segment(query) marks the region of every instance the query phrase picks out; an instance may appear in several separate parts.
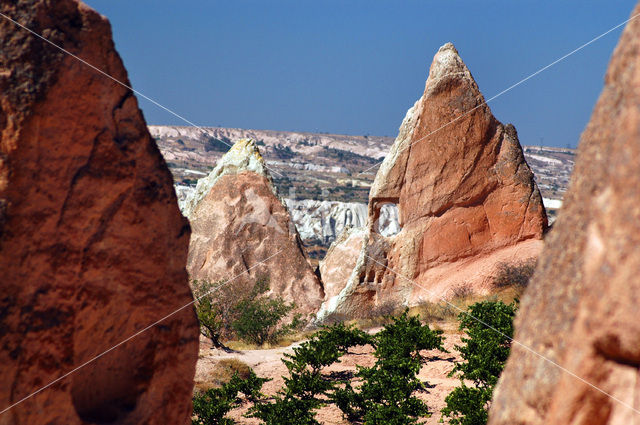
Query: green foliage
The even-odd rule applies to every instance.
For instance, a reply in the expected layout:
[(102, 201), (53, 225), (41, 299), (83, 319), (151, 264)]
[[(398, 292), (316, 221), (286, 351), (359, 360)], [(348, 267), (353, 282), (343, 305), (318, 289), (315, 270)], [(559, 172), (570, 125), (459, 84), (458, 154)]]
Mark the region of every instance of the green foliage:
[(274, 343), (283, 337), (291, 333), (302, 325), (301, 316), (297, 315), (288, 323), (282, 323), (283, 319), (295, 308), (295, 304), (288, 304), (279, 296), (271, 298), (264, 297), (263, 294), (268, 291), (268, 281), (262, 280), (257, 282), (249, 297), (242, 300), (235, 307), (239, 315), (232, 325), (238, 336), (244, 341), (260, 345), (267, 343)]
[[(486, 424), (489, 405), (493, 393), (493, 389), (504, 367), (510, 351), (510, 345), (513, 334), (513, 321), (517, 307), (515, 303), (508, 305), (500, 301), (485, 301), (471, 305), (466, 312), (459, 315), (460, 324), (459, 329), (467, 334), (468, 338), (461, 338), (464, 345), (456, 347), (464, 361), (456, 364), (449, 376), (458, 376), (461, 380), (461, 385), (449, 394), (445, 400), (447, 405), (442, 411), (444, 416), (450, 417), (449, 424), (472, 425), (481, 425)], [(465, 386), (464, 380), (473, 381), (474, 387)]]
[(446, 406), (441, 412), (446, 416), (450, 416), (449, 424), (464, 425), (482, 425), (487, 423), (488, 417), (488, 404), (491, 400), (492, 392), (487, 389), (467, 386), (461, 382), (461, 386), (454, 389), (446, 398)]
[(195, 417), (191, 420), (193, 425), (232, 425), (237, 423), (231, 419), (225, 417), (227, 413), (243, 401), (238, 394), (243, 394), (245, 399), (254, 403), (263, 396), (260, 392), (262, 385), (270, 379), (258, 378), (253, 371), (249, 371), (249, 375), (246, 379), (242, 379), (236, 374), (232, 377), (230, 381), (219, 388), (210, 389), (203, 393), (196, 394), (193, 399), (193, 413)]
[(319, 425), (319, 423), (315, 418), (314, 409), (322, 405), (314, 400), (305, 400), (289, 396), (277, 395), (274, 399), (274, 403), (260, 403), (251, 408), (251, 416), (259, 418), (267, 425)]
[(294, 348), (294, 354), (285, 354), (283, 361), (289, 372), (289, 377), (285, 377), (285, 386), (274, 399), (274, 403), (258, 403), (251, 409), (251, 416), (262, 419), (266, 425), (284, 425), (317, 424), (314, 410), (324, 405), (326, 399), (336, 387), (335, 383), (330, 379), (322, 374), (322, 369), (338, 361), (341, 356), (347, 353), (349, 348), (356, 345), (364, 345), (371, 342), (372, 338), (367, 334), (352, 327), (348, 327), (341, 323), (322, 329), (315, 333), (311, 339)]
[(428, 325), (422, 325), (418, 317), (409, 317), (407, 311), (397, 317), (374, 337), (375, 355), (377, 359), (374, 367), (360, 367), (356, 376), (362, 380), (362, 385), (357, 389), (347, 382), (344, 388), (335, 390), (331, 397), (348, 420), (362, 422), (366, 425), (401, 425), (417, 423), (418, 418), (429, 414), (428, 406), (414, 395), (415, 391), (425, 390), (425, 385), (417, 377), (424, 359), (419, 351), (436, 349), (446, 352), (442, 345), (442, 331), (431, 330)]
[(214, 297), (214, 293), (218, 287), (222, 286), (224, 282), (219, 282), (215, 284), (208, 281), (203, 281), (193, 280), (192, 286), (196, 300), (195, 306), (197, 315), (200, 325), (200, 330), (203, 335), (211, 340), (214, 346), (219, 347), (223, 347), (221, 340), (226, 328), (230, 327), (230, 322), (227, 318), (230, 312), (229, 307), (219, 301)]
[(268, 342), (272, 344), (300, 327), (302, 323), (298, 314), (289, 322), (284, 324), (283, 320), (294, 308), (294, 304), (288, 304), (280, 297), (266, 298), (265, 294), (269, 288), (269, 282), (267, 278), (259, 278), (252, 287), (249, 283), (237, 281), (232, 285), (227, 285), (223, 282), (212, 283), (207, 281), (193, 280), (192, 286), (196, 300), (195, 306), (200, 325), (201, 333), (212, 340), (214, 347), (227, 349), (221, 342), (237, 336), (247, 342), (262, 345)]

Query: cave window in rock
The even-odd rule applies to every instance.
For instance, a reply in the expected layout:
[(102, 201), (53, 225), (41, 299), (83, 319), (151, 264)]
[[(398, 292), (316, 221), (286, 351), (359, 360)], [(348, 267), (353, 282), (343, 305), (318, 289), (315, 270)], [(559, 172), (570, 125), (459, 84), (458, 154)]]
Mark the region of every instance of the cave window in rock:
[(394, 200), (387, 200), (379, 202), (376, 202), (374, 216), (374, 232), (386, 237), (394, 236), (402, 230), (399, 224), (399, 215), (397, 203), (398, 202), (395, 198)]

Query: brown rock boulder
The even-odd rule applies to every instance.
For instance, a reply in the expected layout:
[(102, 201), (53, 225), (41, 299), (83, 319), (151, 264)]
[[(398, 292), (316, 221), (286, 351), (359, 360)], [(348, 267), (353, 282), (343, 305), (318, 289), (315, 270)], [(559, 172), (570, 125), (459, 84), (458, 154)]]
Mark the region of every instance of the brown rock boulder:
[[(178, 210), (170, 174), (147, 128), (132, 92), (4, 19), (0, 19), (0, 236), (0, 411), (192, 301), (185, 271), (189, 226)], [(135, 424), (183, 424), (189, 421), (194, 373), (198, 347), (198, 324), (192, 307), (186, 308), (0, 415), (1, 424), (79, 424), (102, 423)], [(83, 4), (72, 0), (26, 0), (18, 2), (0, 2), (0, 11), (120, 80), (128, 84), (126, 72), (113, 44), (108, 21)]]
[[(351, 293), (366, 291), (374, 304), (396, 301), (405, 304), (413, 304), (446, 296), (452, 285), (468, 285), (478, 292), (489, 288), (492, 272), (486, 268), (500, 261), (520, 261), (538, 254), (547, 221), (541, 197), (525, 159), (514, 126), (502, 124), (493, 116), (473, 78), (452, 44), (448, 42), (435, 55), (423, 95), (407, 113), (397, 138), (379, 170), (370, 193), (368, 226), (370, 235), (365, 238), (365, 251), (341, 296), (345, 301)], [(375, 231), (381, 208), (386, 203), (397, 203), (402, 231), (393, 237), (384, 238)], [(385, 268), (381, 264), (427, 288), (423, 290)], [(338, 305), (357, 304), (344, 302), (333, 302)]]
[[(640, 416), (640, 185), (640, 20), (636, 19), (628, 24), (613, 55), (605, 79), (605, 86), (580, 141), (575, 169), (558, 219), (548, 237), (536, 271), (522, 302), (516, 321), (516, 339), (570, 372), (566, 372), (516, 344), (497, 388), (490, 416), (489, 424), (638, 424)], [(639, 4), (632, 15), (640, 13)], [(569, 374), (585, 379), (588, 384)]]
[(220, 160), (210, 175), (199, 181), (193, 198), (186, 200), (184, 210), (191, 222), (192, 232), (189, 250), (188, 270), (192, 279), (204, 279), (214, 282), (235, 278), (239, 282), (247, 280), (251, 283), (262, 277), (269, 277), (270, 292), (296, 304), (298, 313), (310, 314), (316, 312), (324, 297), (323, 287), (307, 261), (299, 236), (286, 207), (278, 195), (267, 169), (255, 143), (249, 139), (241, 139)]

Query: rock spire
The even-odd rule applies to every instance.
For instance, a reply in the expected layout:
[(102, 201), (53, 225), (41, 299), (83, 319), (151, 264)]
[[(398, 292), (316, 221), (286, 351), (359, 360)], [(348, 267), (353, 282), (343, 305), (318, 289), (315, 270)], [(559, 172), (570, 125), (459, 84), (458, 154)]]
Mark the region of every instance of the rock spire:
[[(368, 305), (392, 302), (409, 305), (446, 296), (456, 286), (467, 285), (477, 292), (488, 290), (496, 263), (503, 261), (516, 261), (536, 255), (541, 247), (541, 240), (547, 221), (541, 197), (525, 159), (514, 126), (501, 124), (492, 114), (470, 72), (451, 43), (447, 43), (435, 54), (423, 95), (407, 113), (396, 139), (378, 172), (370, 192), (368, 226), (359, 258), (351, 258), (352, 274), (340, 295), (324, 307), (320, 317), (333, 308), (348, 314), (356, 314)], [(377, 233), (376, 226), (382, 206), (389, 203), (398, 204), (400, 232), (389, 239)]]

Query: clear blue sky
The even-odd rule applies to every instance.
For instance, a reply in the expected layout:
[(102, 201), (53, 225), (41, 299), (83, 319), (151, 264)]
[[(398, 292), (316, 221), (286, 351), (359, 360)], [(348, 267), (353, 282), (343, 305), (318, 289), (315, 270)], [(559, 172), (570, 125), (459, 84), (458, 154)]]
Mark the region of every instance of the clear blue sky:
[[(125, 62), (133, 87), (199, 125), (395, 136), (404, 114), (422, 93), (433, 55), (444, 42), (453, 41), (487, 99), (630, 16), (635, 0), (568, 1), (488, 0), (330, 0), (208, 0), (188, 1), (166, 0), (89, 0), (85, 1), (111, 20), (116, 45)], [(621, 28), (489, 104), (499, 120), (515, 124), (522, 143), (555, 146), (575, 146), (601, 90), (607, 63), (620, 35)], [(149, 124), (185, 124), (171, 115), (141, 98), (141, 106)]]

